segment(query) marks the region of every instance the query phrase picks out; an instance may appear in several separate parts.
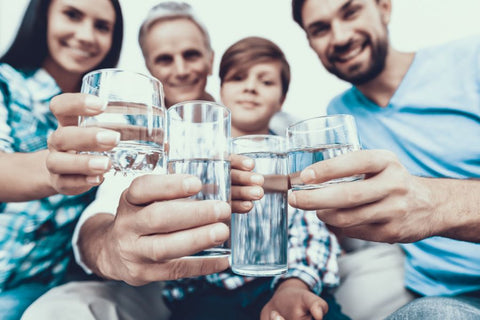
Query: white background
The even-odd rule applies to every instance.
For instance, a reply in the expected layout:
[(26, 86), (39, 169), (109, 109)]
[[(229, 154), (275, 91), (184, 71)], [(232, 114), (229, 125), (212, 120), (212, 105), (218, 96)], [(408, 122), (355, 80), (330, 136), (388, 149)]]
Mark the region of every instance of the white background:
[[(190, 0), (209, 30), (215, 54), (214, 72), (209, 81), (207, 90), (217, 98), (219, 85), (218, 74), (218, 65), (222, 54), (229, 45), (243, 37), (256, 35), (266, 37), (277, 43), (285, 53), (291, 65), (292, 71), (291, 87), (283, 109), (299, 118), (304, 118), (322, 115), (329, 100), (349, 86), (326, 72), (313, 52), (308, 46), (304, 33), (291, 19), (291, 0)], [(391, 40), (395, 48), (402, 50), (409, 51), (474, 34), (480, 34), (480, 0), (392, 0), (393, 12), (390, 27)], [(124, 44), (119, 66), (124, 68), (146, 72), (141, 53), (137, 43), (138, 28), (148, 9), (160, 1), (156, 0), (120, 0), (124, 15), (125, 29)], [(0, 56), (11, 43), (29, 0), (0, 0)]]

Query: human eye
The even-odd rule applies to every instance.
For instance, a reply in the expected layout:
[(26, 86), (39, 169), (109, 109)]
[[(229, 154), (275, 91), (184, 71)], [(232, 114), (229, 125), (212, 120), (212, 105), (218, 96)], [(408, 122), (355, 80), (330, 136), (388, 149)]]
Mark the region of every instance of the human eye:
[(327, 24), (321, 23), (317, 23), (319, 24), (314, 24), (309, 27), (308, 29), (308, 33), (310, 36), (317, 37), (325, 35), (329, 29), (329, 27)]
[(159, 55), (154, 59), (154, 63), (157, 64), (163, 65), (167, 65), (173, 62), (173, 57), (169, 55)]
[(246, 76), (244, 73), (240, 72), (237, 72), (230, 75), (225, 78), (225, 82), (239, 82), (245, 80)]
[(345, 11), (343, 16), (344, 18), (345, 19), (351, 19), (356, 17), (360, 11), (361, 7), (360, 5), (351, 5), (353, 6), (349, 6)]
[(82, 16), (83, 16), (81, 12), (73, 8), (68, 8), (70, 9), (67, 9), (63, 12), (66, 17), (67, 15), (67, 18), (73, 21), (77, 21), (81, 20)]
[(186, 50), (183, 55), (185, 60), (190, 61), (195, 60), (201, 57), (202, 55), (200, 51), (196, 50)]
[(101, 32), (105, 33), (109, 33), (112, 29), (112, 28), (111, 24), (105, 21), (96, 21), (95, 24), (95, 28)]

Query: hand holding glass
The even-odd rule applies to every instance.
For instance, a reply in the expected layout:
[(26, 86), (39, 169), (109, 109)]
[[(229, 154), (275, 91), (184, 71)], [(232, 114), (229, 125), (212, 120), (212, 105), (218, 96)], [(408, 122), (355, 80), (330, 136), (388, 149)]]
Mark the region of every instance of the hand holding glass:
[[(230, 190), (231, 186), (230, 171), (230, 111), (225, 107), (217, 103), (206, 101), (187, 101), (170, 107), (167, 112), (168, 122), (168, 163), (167, 167), (168, 173), (190, 174), (198, 177), (202, 183), (202, 190), (191, 198), (197, 200), (218, 200), (230, 202)], [(229, 243), (205, 250), (192, 256), (200, 258), (224, 256), (230, 254)]]
[[(109, 156), (113, 164), (112, 168), (115, 173), (120, 172), (125, 175), (134, 172), (150, 172), (157, 168), (164, 168), (164, 144), (165, 110), (163, 103), (163, 91), (161, 83), (154, 78), (139, 73), (118, 69), (103, 69), (88, 73), (83, 77), (81, 92), (95, 95), (107, 101), (107, 109), (99, 115), (88, 117), (80, 117), (78, 126), (89, 127), (94, 126), (117, 131), (121, 135), (119, 144), (112, 151), (100, 153)], [(89, 152), (95, 154), (99, 153)]]
[(301, 181), (300, 176), (301, 171), (307, 167), (317, 162), (333, 158), (349, 152), (360, 150), (360, 144), (356, 128), (354, 117), (350, 115), (342, 114), (327, 116), (314, 118), (301, 121), (292, 125), (287, 128), (288, 162), (290, 181), (293, 190), (312, 189), (323, 187), (331, 184), (358, 180), (363, 179), (364, 175), (358, 175), (331, 180), (323, 183), (315, 184), (305, 184)]
[(287, 166), (287, 158), (285, 144), (285, 138), (271, 135), (250, 135), (236, 138), (232, 141), (233, 152), (252, 158), (255, 162), (254, 172), (264, 175), (264, 195), (262, 199), (253, 201), (253, 208), (246, 214), (232, 213), (231, 240), (232, 249), (231, 262), (232, 271), (240, 275), (253, 276), (271, 276), (287, 272), (288, 211), (287, 196), (288, 187)]

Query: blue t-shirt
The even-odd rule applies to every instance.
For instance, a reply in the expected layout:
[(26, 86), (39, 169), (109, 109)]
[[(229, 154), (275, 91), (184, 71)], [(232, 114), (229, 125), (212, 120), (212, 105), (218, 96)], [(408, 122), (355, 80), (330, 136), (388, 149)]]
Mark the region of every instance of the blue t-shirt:
[[(362, 145), (366, 149), (387, 149), (393, 151), (411, 174), (426, 177), (463, 179), (480, 178), (480, 37), (477, 36), (418, 51), (410, 68), (386, 108), (381, 108), (366, 97), (357, 89), (353, 87), (332, 100), (328, 108), (328, 114), (347, 113), (355, 116)], [(403, 245), (406, 255), (406, 286), (424, 295), (451, 295), (480, 289), (480, 244), (476, 244), (439, 237), (432, 237), (416, 243)]]

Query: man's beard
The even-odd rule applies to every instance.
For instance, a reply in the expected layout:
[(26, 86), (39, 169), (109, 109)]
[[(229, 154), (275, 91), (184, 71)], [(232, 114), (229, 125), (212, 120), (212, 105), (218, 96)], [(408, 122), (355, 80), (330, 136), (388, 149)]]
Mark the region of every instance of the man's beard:
[[(386, 58), (388, 51), (388, 38), (384, 36), (375, 46), (370, 39), (365, 45), (370, 45), (371, 49), (371, 56), (366, 70), (362, 71), (357, 70), (361, 67), (359, 64), (352, 65), (346, 73), (336, 68), (334, 63), (331, 63), (327, 68), (328, 71), (341, 79), (351, 83), (356, 86), (364, 84), (376, 78), (383, 70), (385, 66)], [(342, 51), (347, 50), (351, 43), (349, 43), (340, 50)], [(365, 48), (361, 49), (365, 51)]]

